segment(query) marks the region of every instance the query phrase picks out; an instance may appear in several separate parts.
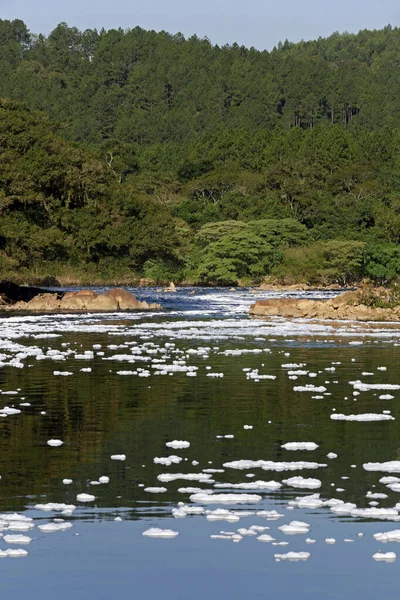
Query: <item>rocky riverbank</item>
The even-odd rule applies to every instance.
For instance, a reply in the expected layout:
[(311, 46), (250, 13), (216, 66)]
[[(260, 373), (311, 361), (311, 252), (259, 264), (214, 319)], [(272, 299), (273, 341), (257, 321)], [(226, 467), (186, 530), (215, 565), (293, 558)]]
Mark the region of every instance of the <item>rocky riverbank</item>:
[(313, 300), (286, 298), (259, 300), (251, 305), (249, 313), (254, 316), (261, 317), (271, 317), (275, 316), (289, 318), (298, 318), (331, 319), (365, 321), (390, 321), (395, 322), (400, 321), (400, 306), (393, 308), (379, 308), (363, 304), (361, 296), (356, 292), (347, 292), (332, 299), (326, 300)]
[(115, 288), (99, 295), (92, 290), (86, 289), (75, 292), (50, 292), (36, 288), (12, 285), (0, 284), (0, 310), (9, 311), (53, 312), (58, 311), (74, 312), (81, 311), (95, 311), (108, 312), (136, 310), (158, 310), (162, 308), (160, 304), (154, 303), (150, 304), (145, 301), (140, 301), (132, 294), (126, 290), (119, 288)]

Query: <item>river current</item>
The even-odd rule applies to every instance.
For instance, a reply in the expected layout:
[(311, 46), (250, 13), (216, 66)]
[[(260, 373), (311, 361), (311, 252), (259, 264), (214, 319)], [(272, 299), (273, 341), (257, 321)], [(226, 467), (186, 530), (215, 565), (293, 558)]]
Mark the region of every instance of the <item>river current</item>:
[(318, 291), (293, 293), (234, 291), (222, 288), (182, 288), (171, 294), (148, 288), (131, 289), (140, 299), (163, 304), (163, 311), (112, 314), (38, 315), (4, 314), (0, 319), (0, 559), (0, 579), (3, 598), (45, 600), (130, 598), (147, 599), (259, 598), (310, 599), (335, 598), (397, 598), (400, 531), (400, 325), (249, 318), (248, 308), (255, 299), (280, 296), (326, 298), (337, 292)]

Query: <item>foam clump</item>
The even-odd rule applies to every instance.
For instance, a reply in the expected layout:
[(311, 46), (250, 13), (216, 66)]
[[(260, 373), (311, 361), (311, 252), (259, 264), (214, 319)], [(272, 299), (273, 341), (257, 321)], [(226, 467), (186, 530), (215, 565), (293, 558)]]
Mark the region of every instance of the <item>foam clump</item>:
[(395, 420), (393, 416), (385, 414), (368, 413), (364, 413), (355, 415), (355, 414), (346, 415), (338, 413), (334, 413), (329, 416), (333, 420), (352, 421), (365, 422), (374, 421)]
[(62, 440), (56, 439), (52, 439), (47, 441), (47, 445), (51, 446), (52, 447), (58, 447), (62, 445), (63, 445), (64, 442)]
[(275, 538), (267, 534), (263, 534), (259, 536), (258, 535), (257, 540), (261, 542), (268, 543), (275, 541)]
[(99, 483), (101, 484), (105, 484), (109, 483), (110, 479), (108, 476), (101, 476), (99, 479)]
[(66, 485), (69, 485), (73, 483), (73, 480), (71, 479), (66, 478), (62, 480), (62, 483)]
[(49, 503), (45, 504), (38, 504), (34, 506), (35, 511), (36, 510), (49, 511), (73, 511), (77, 508), (75, 505), (70, 505), (62, 503)]
[(305, 508), (314, 509), (319, 508), (325, 505), (325, 501), (320, 499), (320, 494), (319, 493), (306, 496), (301, 496), (297, 497), (293, 500), (289, 501), (289, 506), (300, 508)]
[(11, 535), (13, 534), (9, 535), (4, 535), (3, 540), (5, 543), (12, 544), (28, 544), (32, 541), (31, 537), (19, 534)]
[(254, 504), (259, 502), (263, 499), (260, 495), (252, 494), (211, 494), (197, 493), (190, 496), (190, 500), (193, 502), (204, 503), (217, 504)]
[(14, 558), (21, 557), (25, 557), (29, 554), (26, 550), (22, 549), (8, 549), (6, 550), (0, 550), (0, 558), (4, 558), (9, 557)]
[(338, 458), (336, 457), (339, 456), (335, 453), (331, 452), (327, 454), (327, 458), (332, 459)]
[(170, 482), (177, 480), (197, 481), (210, 483), (212, 482), (211, 478), (211, 474), (203, 473), (178, 473), (172, 474), (168, 473), (164, 473), (157, 476), (158, 480), (165, 483)]
[(364, 463), (363, 466), (364, 470), (369, 471), (380, 471), (392, 473), (400, 473), (400, 461), (388, 461), (383, 463), (375, 462)]
[(81, 493), (77, 495), (77, 500), (80, 502), (90, 502), (94, 501), (96, 497), (93, 495), (85, 493)]
[(272, 481), (268, 481), (256, 480), (258, 481), (246, 482), (237, 484), (227, 483), (217, 483), (213, 486), (216, 488), (231, 488), (235, 489), (256, 490), (262, 490), (260, 489), (271, 490), (279, 489), (282, 487), (282, 483), (271, 480)]
[(186, 505), (180, 501), (177, 508), (172, 508), (172, 513), (175, 518), (184, 518), (189, 515), (201, 515), (205, 513), (205, 509), (202, 507), (197, 507)]
[(292, 562), (299, 561), (304, 561), (309, 559), (311, 555), (310, 553), (306, 552), (292, 552), (294, 551), (283, 554), (274, 554), (274, 558), (278, 561), (283, 560), (294, 561)]
[(392, 552), (383, 553), (377, 552), (371, 557), (376, 561), (394, 562), (397, 558), (396, 553)]
[(380, 390), (400, 390), (400, 385), (394, 384), (367, 384), (358, 380), (354, 382), (349, 382), (353, 385), (354, 389), (361, 391)]
[(238, 522), (240, 520), (240, 516), (233, 511), (230, 511), (226, 509), (214, 509), (216, 510), (206, 512), (206, 519), (209, 521), (216, 521), (223, 520), (232, 523)]
[(317, 479), (311, 478), (303, 478), (301, 475), (296, 477), (292, 477), (283, 481), (283, 483), (291, 487), (302, 488), (315, 489), (321, 487), (321, 481)]
[(178, 536), (179, 532), (174, 531), (170, 529), (150, 528), (142, 533), (142, 535), (146, 537), (157, 538), (163, 538), (167, 539), (170, 538), (174, 538)]
[(283, 444), (281, 447), (291, 451), (303, 450), (312, 451), (318, 448), (318, 444), (311, 442), (290, 442)]
[(304, 522), (298, 521), (292, 521), (288, 524), (286, 524), (277, 528), (283, 533), (287, 535), (300, 534), (304, 534), (309, 533), (310, 525)]
[(21, 413), (21, 410), (19, 409), (14, 408), (6, 406), (4, 408), (0, 410), (1, 416), (15, 415)]
[(312, 384), (307, 384), (303, 386), (294, 386), (293, 390), (296, 392), (312, 392), (319, 393), (326, 392), (327, 388), (323, 386), (315, 386)]
[(111, 455), (111, 460), (115, 460), (124, 461), (126, 460), (126, 455), (124, 454), (114, 454), (116, 455)]
[(186, 441), (178, 440), (174, 440), (166, 443), (166, 446), (175, 449), (185, 449), (190, 447), (190, 442)]
[(259, 460), (255, 461), (249, 460), (237, 460), (223, 463), (224, 468), (232, 468), (241, 470), (259, 468), (266, 470), (280, 471), (291, 470), (314, 469), (328, 466), (325, 464), (320, 464), (315, 462), (299, 461), (292, 461), (288, 462), (280, 461), (271, 461)]
[(152, 461), (156, 464), (160, 464), (164, 466), (171, 466), (171, 464), (179, 464), (183, 459), (180, 457), (175, 455), (171, 455), (167, 457), (155, 457)]
[(66, 522), (52, 522), (46, 524), (40, 525), (39, 524), (38, 529), (45, 533), (55, 533), (61, 531), (65, 531), (73, 527), (72, 523)]
[(143, 489), (145, 490), (143, 491), (150, 493), (163, 493), (167, 492), (167, 488), (163, 487), (148, 487)]
[(263, 511), (258, 511), (256, 512), (256, 516), (264, 518), (267, 520), (277, 520), (280, 518), (284, 517), (285, 515), (275, 510), (267, 511), (269, 510), (261, 510)]

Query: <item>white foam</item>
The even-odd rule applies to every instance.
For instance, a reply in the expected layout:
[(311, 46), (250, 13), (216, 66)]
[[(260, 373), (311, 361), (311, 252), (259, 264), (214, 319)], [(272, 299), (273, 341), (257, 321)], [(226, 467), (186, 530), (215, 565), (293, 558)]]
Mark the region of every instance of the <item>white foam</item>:
[(364, 470), (369, 471), (379, 471), (393, 473), (400, 473), (400, 461), (388, 461), (383, 463), (375, 462), (364, 463), (363, 466)]
[(174, 474), (164, 473), (157, 476), (157, 479), (162, 482), (165, 483), (171, 482), (177, 480), (197, 481), (201, 482), (212, 483), (211, 474), (204, 473), (176, 473)]
[(303, 386), (296, 386), (292, 389), (296, 392), (312, 392), (319, 393), (326, 392), (327, 388), (323, 386), (315, 386), (311, 384), (307, 384)]
[(96, 498), (95, 496), (90, 494), (84, 493), (79, 493), (76, 498), (80, 502), (91, 502), (95, 500)]
[(47, 445), (51, 446), (52, 447), (58, 447), (62, 445), (63, 445), (64, 442), (62, 440), (56, 439), (52, 439), (47, 441)]
[(380, 532), (373, 534), (373, 537), (378, 541), (383, 543), (392, 542), (400, 542), (400, 530), (391, 530), (393, 531), (384, 532)]
[(353, 385), (354, 389), (362, 391), (379, 390), (400, 390), (400, 385), (394, 384), (367, 384), (362, 382), (358, 380), (358, 381), (353, 382), (349, 382)]
[(42, 532), (47, 533), (55, 533), (61, 531), (65, 531), (73, 527), (72, 523), (66, 522), (60, 522), (58, 523), (54, 522), (53, 522), (37, 526)]
[(180, 457), (175, 455), (171, 455), (167, 457), (155, 457), (152, 461), (156, 464), (160, 464), (166, 466), (171, 466), (171, 464), (178, 464), (183, 460), (182, 457)]
[(325, 464), (320, 464), (315, 462), (299, 461), (286, 462), (282, 461), (277, 462), (273, 461), (257, 460), (258, 461), (248, 460), (239, 460), (223, 463), (223, 467), (242, 470), (249, 469), (260, 468), (267, 471), (278, 471), (310, 469), (315, 469), (328, 466)]
[(371, 557), (376, 561), (393, 562), (397, 559), (396, 553), (392, 552), (383, 553), (377, 552)]
[(70, 505), (62, 503), (49, 503), (45, 504), (38, 504), (34, 506), (35, 511), (36, 510), (40, 510), (48, 512), (49, 511), (53, 511), (58, 512), (67, 510), (69, 511), (73, 511), (77, 508), (76, 507), (75, 505)]
[(73, 482), (73, 480), (71, 479), (66, 478), (62, 480), (62, 483), (66, 485), (72, 484)]
[(278, 527), (279, 530), (286, 535), (304, 534), (309, 533), (310, 525), (304, 522), (298, 521), (291, 521), (290, 523)]
[(9, 535), (4, 535), (3, 539), (5, 543), (12, 544), (22, 544), (26, 545), (30, 543), (33, 539), (31, 537), (19, 534), (11, 535), (13, 534)]
[(311, 451), (315, 450), (319, 447), (316, 443), (310, 442), (288, 442), (284, 444), (281, 447), (291, 451), (304, 450)]
[(157, 538), (163, 538), (168, 539), (177, 537), (179, 534), (179, 532), (174, 531), (170, 529), (150, 528), (142, 533), (142, 535), (146, 537)]
[(259, 495), (251, 494), (211, 494), (197, 493), (190, 496), (190, 500), (193, 502), (197, 502), (201, 504), (254, 504), (260, 502), (263, 498)]
[(267, 534), (263, 534), (259, 536), (258, 535), (257, 540), (261, 542), (268, 543), (275, 541), (276, 538), (273, 537)]
[(309, 559), (311, 555), (310, 553), (306, 552), (294, 552), (292, 551), (285, 554), (274, 554), (274, 558), (278, 561), (283, 560), (287, 560), (292, 562), (301, 561), (305, 561)]
[(124, 454), (117, 454), (115, 455), (111, 455), (110, 459), (111, 458), (113, 460), (125, 461), (126, 459), (126, 455)]
[(174, 440), (170, 442), (165, 443), (167, 444), (165, 445), (174, 449), (182, 449), (189, 448), (190, 446), (190, 442), (186, 441), (178, 440)]
[(283, 481), (283, 483), (291, 487), (299, 488), (316, 489), (321, 487), (321, 481), (317, 479), (311, 478), (303, 478), (301, 475), (296, 477), (292, 477)]
[(331, 420), (354, 421), (363, 422), (376, 421), (395, 420), (391, 415), (384, 414), (368, 413), (359, 414), (355, 415), (355, 414), (346, 415), (338, 413), (334, 413), (330, 415)]
[(213, 486), (216, 488), (228, 488), (250, 490), (274, 490), (282, 488), (282, 483), (274, 481), (268, 481), (256, 480), (258, 481), (246, 482), (237, 484), (227, 483), (217, 483)]
[(9, 557), (14, 558), (21, 557), (25, 557), (29, 554), (26, 550), (22, 549), (8, 549), (6, 550), (0, 550), (0, 558), (4, 558)]
[(167, 488), (163, 487), (148, 487), (143, 489), (145, 490), (143, 491), (150, 493), (163, 493), (167, 492)]

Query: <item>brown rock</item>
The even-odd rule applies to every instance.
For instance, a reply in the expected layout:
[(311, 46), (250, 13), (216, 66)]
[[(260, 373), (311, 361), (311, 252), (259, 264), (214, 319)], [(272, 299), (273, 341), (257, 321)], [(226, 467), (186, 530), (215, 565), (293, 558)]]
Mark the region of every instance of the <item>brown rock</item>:
[(60, 303), (60, 308), (64, 310), (85, 310), (87, 306), (88, 301), (92, 301), (90, 297), (82, 296), (78, 296), (78, 294), (69, 295), (67, 292), (63, 297)]
[(120, 308), (117, 300), (108, 294), (100, 294), (95, 297), (86, 299), (86, 310), (107, 311), (116, 311)]
[(97, 297), (98, 294), (92, 290), (88, 289), (82, 289), (75, 293), (76, 296), (79, 297), (86, 297), (93, 298)]
[(125, 310), (134, 309), (138, 308), (139, 303), (135, 296), (126, 290), (119, 288), (115, 288), (109, 291), (105, 294), (115, 299), (118, 303), (120, 310)]
[(56, 310), (60, 308), (60, 303), (57, 297), (57, 294), (46, 293), (44, 294), (39, 294), (30, 300), (27, 304), (27, 310), (42, 311), (49, 311)]

